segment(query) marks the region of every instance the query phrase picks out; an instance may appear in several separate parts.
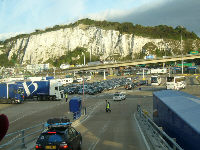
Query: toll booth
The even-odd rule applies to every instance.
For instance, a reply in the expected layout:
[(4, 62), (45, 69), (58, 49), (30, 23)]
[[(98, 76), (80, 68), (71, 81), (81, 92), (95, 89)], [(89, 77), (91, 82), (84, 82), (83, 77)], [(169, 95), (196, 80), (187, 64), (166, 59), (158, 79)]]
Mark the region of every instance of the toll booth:
[(74, 97), (70, 99), (69, 104), (70, 112), (73, 112), (74, 116), (73, 115), (73, 119), (78, 119), (81, 115), (82, 103), (82, 99), (79, 97)]

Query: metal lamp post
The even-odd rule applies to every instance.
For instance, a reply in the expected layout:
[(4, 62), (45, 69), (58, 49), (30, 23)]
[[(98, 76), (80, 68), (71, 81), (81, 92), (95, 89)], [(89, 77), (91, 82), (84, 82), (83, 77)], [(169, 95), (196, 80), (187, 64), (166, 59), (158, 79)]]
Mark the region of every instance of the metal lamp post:
[[(182, 75), (183, 73), (183, 56), (182, 43), (182, 29), (181, 31), (181, 54), (182, 66)], [(181, 28), (182, 28), (182, 27), (181, 26)]]
[(85, 65), (85, 54), (83, 52), (82, 54), (84, 57), (84, 67)]
[(182, 66), (182, 75), (183, 73), (183, 55), (182, 42), (182, 32), (181, 34), (181, 54)]

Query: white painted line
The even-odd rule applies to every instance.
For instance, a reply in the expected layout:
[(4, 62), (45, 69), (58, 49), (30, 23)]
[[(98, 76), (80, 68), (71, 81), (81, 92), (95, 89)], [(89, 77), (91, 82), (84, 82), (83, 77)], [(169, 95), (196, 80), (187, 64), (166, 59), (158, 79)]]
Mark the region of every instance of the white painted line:
[(99, 134), (99, 138), (98, 136), (96, 142), (93, 142), (90, 146), (88, 150), (94, 150), (96, 146), (99, 142), (101, 138), (102, 135), (105, 131), (108, 126), (109, 122), (110, 123), (110, 119), (103, 127), (100, 131)]
[(10, 124), (11, 124), (23, 118), (33, 114), (37, 112), (38, 111), (33, 111), (29, 114), (23, 115), (20, 117), (10, 122)]
[(149, 145), (144, 135), (143, 131), (142, 131), (138, 122), (135, 116), (135, 112), (134, 115), (134, 117), (138, 127), (143, 139), (145, 144), (147, 148), (147, 150), (151, 150)]
[(79, 125), (80, 124), (81, 124), (88, 119), (91, 115), (96, 109), (98, 106), (102, 104), (102, 102), (98, 103), (96, 104), (98, 105), (95, 105), (91, 112), (82, 120), (79, 122), (74, 123), (73, 126), (75, 127)]
[(96, 146), (100, 140), (100, 139), (99, 137), (95, 143), (92, 143), (92, 144), (88, 150), (94, 150)]

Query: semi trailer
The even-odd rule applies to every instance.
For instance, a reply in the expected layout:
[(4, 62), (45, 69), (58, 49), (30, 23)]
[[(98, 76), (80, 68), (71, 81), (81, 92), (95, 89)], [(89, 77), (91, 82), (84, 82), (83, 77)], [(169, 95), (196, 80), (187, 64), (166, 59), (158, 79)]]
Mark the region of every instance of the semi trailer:
[(184, 92), (173, 90), (164, 90), (162, 91), (154, 92), (153, 95), (153, 118), (154, 122), (166, 132), (171, 138), (175, 138), (177, 143), (185, 150), (196, 150), (200, 148), (200, 141), (199, 143), (200, 135), (200, 117), (199, 119), (200, 111), (200, 98), (194, 96), (186, 93)]
[(33, 81), (18, 81), (10, 83), (1, 83), (0, 86), (0, 103), (21, 103), (25, 100), (62, 100), (60, 99), (64, 98), (64, 90), (61, 82), (59, 82), (55, 79), (49, 79), (51, 80)]
[(60, 99), (64, 98), (64, 90), (61, 82), (59, 82), (55, 79), (50, 79), (52, 80), (36, 81), (31, 81), (21, 82), (22, 86), (23, 84), (24, 92), (24, 98), (26, 99), (43, 100), (62, 100)]

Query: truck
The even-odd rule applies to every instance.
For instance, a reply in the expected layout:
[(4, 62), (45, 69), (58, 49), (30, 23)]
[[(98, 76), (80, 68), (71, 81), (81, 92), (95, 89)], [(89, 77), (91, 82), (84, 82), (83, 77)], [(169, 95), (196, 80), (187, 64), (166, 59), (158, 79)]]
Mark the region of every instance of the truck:
[(167, 72), (167, 68), (154, 68), (156, 69), (152, 68), (148, 70), (147, 73), (148, 74), (166, 74)]
[(73, 83), (73, 78), (66, 78), (62, 79), (62, 84), (65, 84), (63, 85)]
[(184, 80), (186, 80), (185, 76), (176, 76), (172, 77), (167, 77), (166, 80), (166, 89), (169, 89), (178, 90), (182, 89), (186, 87), (186, 81)]
[(22, 84), (24, 91), (24, 99), (44, 100), (62, 100), (60, 99), (64, 98), (64, 89), (61, 82), (59, 82), (55, 79), (50, 79), (52, 80), (35, 81), (17, 82), (18, 84)]
[(151, 85), (160, 85), (161, 83), (161, 77), (158, 75), (154, 75), (156, 76), (151, 76)]
[(57, 79), (53, 79), (45, 78), (50, 80), (32, 81), (17, 81), (1, 83), (0, 86), (0, 103), (21, 103), (25, 100), (62, 100), (60, 99), (64, 98), (64, 89), (61, 82), (58, 82)]
[(46, 77), (29, 77), (26, 79), (32, 81), (36, 81), (47, 80), (54, 79), (54, 77), (52, 76), (48, 76)]
[(148, 55), (144, 57), (145, 60), (154, 59), (155, 59), (155, 56), (153, 55)]
[(158, 91), (153, 93), (153, 118), (154, 122), (166, 132), (171, 138), (175, 138), (177, 143), (185, 150), (196, 150), (200, 148), (200, 141), (199, 143), (200, 135), (200, 116), (199, 118), (200, 110), (200, 98), (181, 91), (171, 90), (161, 90), (163, 91)]
[(88, 62), (88, 66), (94, 66), (103, 64), (103, 62), (99, 61), (95, 61), (93, 62)]
[(10, 82), (6, 83), (0, 83), (0, 103), (6, 103), (10, 104), (17, 103), (22, 103), (24, 102), (23, 87), (21, 84), (17, 84), (14, 82)]

